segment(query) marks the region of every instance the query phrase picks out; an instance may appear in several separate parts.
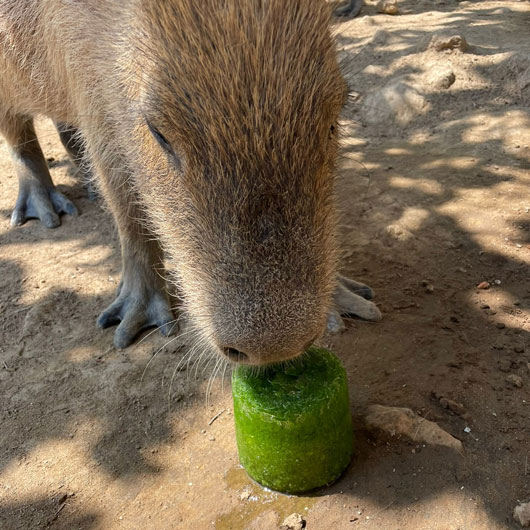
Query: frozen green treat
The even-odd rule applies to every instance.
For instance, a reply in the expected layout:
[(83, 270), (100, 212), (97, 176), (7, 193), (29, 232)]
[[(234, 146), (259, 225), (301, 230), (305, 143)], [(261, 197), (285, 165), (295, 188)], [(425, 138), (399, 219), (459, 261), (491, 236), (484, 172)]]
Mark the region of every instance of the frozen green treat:
[(346, 374), (340, 360), (332, 353), (324, 349), (312, 347), (301, 357), (288, 366), (281, 365), (260, 371), (248, 366), (240, 365), (233, 371), (232, 386), (237, 444), (241, 463), (252, 478), (266, 487), (285, 493), (299, 493), (329, 484), (338, 478), (350, 462), (353, 448), (353, 437)]

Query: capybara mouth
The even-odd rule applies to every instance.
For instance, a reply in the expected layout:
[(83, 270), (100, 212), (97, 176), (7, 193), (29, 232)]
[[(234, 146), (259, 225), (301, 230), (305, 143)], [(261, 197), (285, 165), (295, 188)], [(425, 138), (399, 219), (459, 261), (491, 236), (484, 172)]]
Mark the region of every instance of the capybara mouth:
[(306, 347), (288, 356), (282, 356), (281, 358), (277, 359), (264, 358), (262, 362), (259, 356), (250, 356), (234, 348), (223, 348), (222, 352), (227, 359), (228, 359), (231, 363), (256, 367), (258, 369), (262, 368), (266, 370), (267, 368), (280, 366), (284, 364), (286, 365), (290, 362), (303, 356), (307, 349), (312, 345), (314, 341), (310, 341)]

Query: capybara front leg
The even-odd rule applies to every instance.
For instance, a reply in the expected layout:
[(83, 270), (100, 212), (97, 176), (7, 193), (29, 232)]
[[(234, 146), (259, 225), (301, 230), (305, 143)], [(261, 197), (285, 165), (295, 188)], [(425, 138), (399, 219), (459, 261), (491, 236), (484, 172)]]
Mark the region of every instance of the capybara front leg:
[(60, 225), (59, 214), (64, 213), (72, 215), (78, 215), (76, 207), (69, 199), (55, 188), (35, 132), (32, 118), (20, 115), (11, 115), (0, 122), (0, 131), (5, 137), (15, 168), (19, 182), (19, 193), (11, 219), (11, 225), (21, 225), (29, 218), (38, 218), (47, 228), (54, 228)]
[(114, 343), (117, 348), (124, 348), (131, 344), (139, 333), (145, 328), (157, 326), (165, 337), (177, 329), (171, 309), (162, 272), (162, 252), (156, 239), (145, 224), (144, 214), (138, 204), (138, 199), (128, 180), (128, 175), (118, 167), (124, 167), (116, 157), (112, 158), (113, 168), (107, 168), (108, 158), (99, 159), (93, 156), (93, 162), (100, 181), (100, 188), (114, 216), (120, 236), (122, 260), (122, 276), (115, 300), (97, 319), (97, 327), (104, 328), (118, 324), (114, 337)]

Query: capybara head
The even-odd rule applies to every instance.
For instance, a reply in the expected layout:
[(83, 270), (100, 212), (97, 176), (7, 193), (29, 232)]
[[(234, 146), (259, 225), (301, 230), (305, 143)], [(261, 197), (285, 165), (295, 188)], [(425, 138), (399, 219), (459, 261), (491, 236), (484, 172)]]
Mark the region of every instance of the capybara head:
[(330, 7), (321, 0), (164, 0), (138, 3), (131, 65), (127, 72), (134, 119), (130, 156), (139, 194), (167, 253), (169, 269), (178, 283), (187, 311), (205, 341), (234, 361), (258, 365), (290, 359), (301, 353), (324, 329), (335, 283), (335, 261), (333, 177), (337, 146), (337, 120), (346, 92), (329, 26)]

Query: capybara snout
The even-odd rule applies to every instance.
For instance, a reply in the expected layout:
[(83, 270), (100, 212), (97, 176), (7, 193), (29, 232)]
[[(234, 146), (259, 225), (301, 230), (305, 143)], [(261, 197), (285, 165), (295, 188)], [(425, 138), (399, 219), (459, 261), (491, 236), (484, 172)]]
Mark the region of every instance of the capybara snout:
[(134, 175), (141, 197), (170, 258), (173, 275), (183, 292), (187, 309), (211, 344), (235, 360), (258, 364), (290, 358), (302, 352), (307, 343), (322, 332), (333, 292), (335, 265), (333, 175), (337, 144), (337, 120), (345, 94), (345, 85), (337, 64), (334, 43), (328, 31), (329, 11), (323, 1), (301, 2), (280, 0), (215, 2), (208, 17), (204, 17), (204, 5), (188, 0), (173, 3), (169, 12), (165, 3), (153, 3), (144, 9), (140, 34), (149, 35), (149, 46), (139, 42), (135, 71), (142, 74), (137, 81), (147, 120), (135, 133), (142, 148), (136, 151)]

